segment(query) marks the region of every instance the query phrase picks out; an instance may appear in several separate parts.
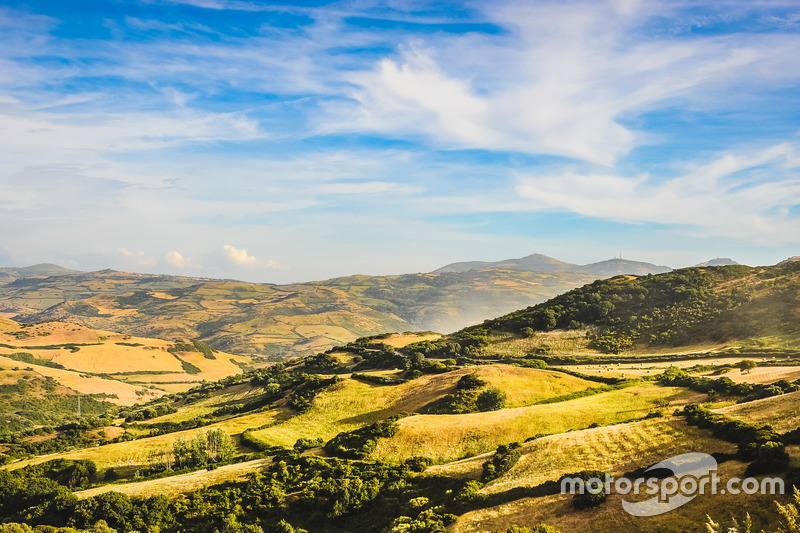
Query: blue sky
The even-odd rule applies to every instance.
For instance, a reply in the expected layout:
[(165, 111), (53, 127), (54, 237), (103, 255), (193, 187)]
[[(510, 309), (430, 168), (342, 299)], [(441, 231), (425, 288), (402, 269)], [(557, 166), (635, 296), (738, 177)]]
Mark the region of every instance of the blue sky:
[(277, 282), (303, 281), (357, 273), (382, 274), (427, 271), (457, 260), (494, 260), (539, 252), (578, 264), (618, 255), (678, 267), (725, 255), (747, 264), (769, 264), (800, 253), (800, 5), (795, 1), (554, 1), (430, 2), (410, 0), (261, 2), (245, 0), (0, 0), (0, 264), (17, 266), (49, 261), (86, 271), (105, 268)]

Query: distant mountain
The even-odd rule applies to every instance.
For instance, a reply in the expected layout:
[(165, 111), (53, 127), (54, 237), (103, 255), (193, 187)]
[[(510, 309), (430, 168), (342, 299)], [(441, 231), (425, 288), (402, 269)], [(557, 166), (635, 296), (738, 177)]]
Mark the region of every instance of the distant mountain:
[(780, 262), (779, 264), (785, 264), (793, 262), (800, 261), (800, 256), (793, 256), (789, 258), (788, 258), (785, 260)]
[(664, 273), (672, 270), (670, 267), (635, 261), (616, 258), (586, 265), (579, 265), (565, 262), (540, 254), (533, 254), (523, 258), (503, 260), (494, 262), (472, 261), (468, 262), (452, 263), (434, 271), (432, 273), (455, 272), (467, 272), (472, 270), (495, 269), (503, 269), (539, 272), (566, 272), (586, 274), (602, 277), (620, 275), (640, 275)]
[(82, 272), (73, 270), (53, 264), (45, 263), (35, 265), (26, 267), (0, 267), (0, 279), (5, 278), (25, 278), (45, 276), (55, 276), (76, 275)]
[(601, 276), (634, 275), (661, 274), (673, 270), (670, 267), (657, 265), (650, 263), (628, 260), (617, 258), (613, 258), (608, 260), (581, 266), (577, 266), (569, 271), (573, 272)]
[(718, 258), (713, 259), (694, 265), (697, 267), (702, 267), (725, 266), (735, 265), (740, 264), (729, 258)]
[(578, 266), (573, 264), (564, 262), (541, 254), (536, 253), (519, 259), (510, 259), (492, 262), (478, 261), (459, 262), (450, 264), (433, 271), (432, 273), (467, 272), (472, 270), (495, 269), (500, 269), (519, 270), (541, 272), (566, 272)]

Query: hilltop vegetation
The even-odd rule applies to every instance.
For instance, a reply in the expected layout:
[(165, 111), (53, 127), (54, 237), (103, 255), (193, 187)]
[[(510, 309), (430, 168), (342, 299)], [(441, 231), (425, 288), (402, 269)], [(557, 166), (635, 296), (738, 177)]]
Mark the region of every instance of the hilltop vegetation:
[(481, 357), (499, 354), (534, 355), (554, 363), (562, 355), (586, 357), (590, 352), (618, 354), (630, 350), (668, 350), (686, 346), (708, 346), (721, 347), (736, 343), (739, 348), (757, 350), (763, 347), (794, 352), (800, 345), (800, 262), (789, 262), (770, 267), (753, 268), (741, 265), (682, 269), (658, 275), (622, 276), (599, 280), (557, 296), (545, 302), (470, 327), (433, 342), (421, 343), (417, 348), (422, 355)]

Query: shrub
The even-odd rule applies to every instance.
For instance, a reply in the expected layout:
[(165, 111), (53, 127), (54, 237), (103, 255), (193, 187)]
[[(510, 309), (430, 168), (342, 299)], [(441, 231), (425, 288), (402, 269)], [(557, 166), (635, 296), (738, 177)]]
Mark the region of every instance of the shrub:
[(502, 409), (506, 403), (506, 394), (497, 387), (490, 387), (479, 394), (476, 400), (476, 406), (481, 412), (492, 411)]

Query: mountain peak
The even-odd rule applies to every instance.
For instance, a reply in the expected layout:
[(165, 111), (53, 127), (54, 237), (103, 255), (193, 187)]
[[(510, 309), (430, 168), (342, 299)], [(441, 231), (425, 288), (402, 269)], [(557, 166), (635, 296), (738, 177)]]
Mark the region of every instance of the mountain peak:
[(592, 274), (600, 276), (632, 275), (641, 275), (665, 273), (671, 271), (671, 267), (615, 257), (611, 259), (577, 267), (571, 270), (574, 272)]
[(0, 272), (16, 278), (23, 278), (41, 276), (49, 276), (72, 275), (80, 274), (81, 272), (50, 263), (42, 263), (24, 267), (0, 267)]
[(724, 258), (716, 257), (718, 258), (707, 260), (694, 266), (699, 267), (725, 266), (735, 265), (740, 264), (729, 258)]

